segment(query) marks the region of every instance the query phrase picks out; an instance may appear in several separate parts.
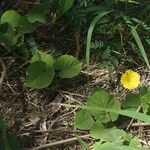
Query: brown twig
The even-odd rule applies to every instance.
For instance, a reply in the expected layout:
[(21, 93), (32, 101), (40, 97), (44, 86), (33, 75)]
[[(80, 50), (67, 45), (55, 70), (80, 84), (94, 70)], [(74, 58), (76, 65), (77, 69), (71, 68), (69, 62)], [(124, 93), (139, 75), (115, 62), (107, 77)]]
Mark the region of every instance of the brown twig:
[(6, 71), (7, 69), (2, 59), (3, 58), (0, 58), (0, 62), (2, 69), (0, 80), (0, 92), (2, 87), (2, 86), (4, 79), (6, 75)]
[[(53, 143), (45, 144), (31, 150), (40, 150), (52, 147), (58, 145), (64, 144), (69, 142), (73, 142), (73, 141), (77, 140), (77, 137), (73, 137), (73, 138), (66, 139), (61, 141), (58, 141)], [(90, 137), (90, 134), (86, 134), (86, 135), (79, 136), (80, 138), (84, 138), (85, 139)]]

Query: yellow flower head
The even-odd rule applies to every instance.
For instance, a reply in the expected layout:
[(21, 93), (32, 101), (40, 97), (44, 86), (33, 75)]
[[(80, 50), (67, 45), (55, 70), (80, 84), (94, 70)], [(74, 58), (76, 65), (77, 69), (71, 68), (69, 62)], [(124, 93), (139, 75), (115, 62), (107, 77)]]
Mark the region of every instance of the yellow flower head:
[(121, 80), (122, 81), (120, 81), (124, 88), (128, 89), (129, 90), (133, 89), (138, 87), (140, 83), (140, 75), (137, 73), (129, 69), (130, 70), (127, 70), (123, 75), (122, 73)]

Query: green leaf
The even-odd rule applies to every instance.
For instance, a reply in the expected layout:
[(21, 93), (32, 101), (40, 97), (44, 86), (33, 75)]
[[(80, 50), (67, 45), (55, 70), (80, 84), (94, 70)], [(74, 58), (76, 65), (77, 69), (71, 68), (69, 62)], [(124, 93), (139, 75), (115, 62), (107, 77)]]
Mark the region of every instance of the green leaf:
[(122, 106), (124, 109), (128, 109), (135, 110), (141, 105), (140, 95), (138, 94), (128, 93), (126, 96), (125, 100), (122, 102)]
[(79, 137), (77, 135), (77, 138), (79, 142), (84, 149), (85, 150), (90, 150), (90, 149), (86, 143)]
[(64, 14), (66, 12), (73, 6), (74, 0), (59, 0), (59, 4), (61, 12), (61, 14)]
[(16, 35), (15, 31), (14, 30), (10, 28), (11, 29), (7, 30), (9, 31), (4, 34), (3, 35), (2, 40), (1, 38), (2, 42), (2, 43), (6, 44), (8, 46), (15, 46), (18, 40), (19, 34)]
[(136, 147), (137, 148), (134, 147), (122, 145), (110, 143), (111, 142), (107, 142), (103, 144), (99, 143), (101, 142), (96, 142), (94, 145), (94, 149), (92, 150), (144, 150), (144, 148), (140, 148)]
[(99, 111), (97, 112), (101, 111), (105, 111), (113, 113), (119, 114), (133, 118), (140, 120), (147, 123), (150, 123), (150, 119), (149, 115), (145, 115), (145, 114), (134, 111), (128, 110), (119, 110), (111, 108), (111, 109), (104, 108), (100, 107), (102, 108), (95, 106), (96, 107), (91, 107), (76, 105), (63, 104), (61, 105), (65, 107), (80, 108), (84, 110), (93, 111)]
[(59, 72), (59, 76), (62, 78), (71, 78), (79, 74), (81, 69), (81, 62), (76, 58), (72, 56), (68, 55), (63, 55), (59, 57), (58, 57), (54, 63), (54, 67), (56, 71), (57, 69)]
[(23, 33), (30, 33), (34, 31), (38, 25), (37, 23), (31, 23), (27, 20), (27, 16), (22, 16), (19, 22), (19, 26), (18, 30)]
[(39, 61), (41, 61), (47, 64), (47, 66), (52, 67), (53, 67), (54, 61), (53, 57), (50, 55), (40, 51), (37, 51), (35, 55), (33, 55), (32, 60), (31, 59), (32, 63)]
[(75, 122), (75, 127), (81, 129), (86, 130), (90, 130), (94, 123), (94, 119), (93, 118), (89, 112), (85, 110), (82, 110), (78, 112), (75, 114), (75, 120), (74, 124)]
[(7, 134), (6, 131), (7, 133), (6, 129), (7, 130), (5, 126), (4, 121), (2, 117), (0, 117), (0, 128), (2, 129), (3, 137), (4, 138), (0, 139), (1, 140), (4, 142), (0, 143), (0, 147), (2, 144), (2, 147), (4, 143), (4, 147), (8, 150), (10, 150), (10, 146), (8, 140)]
[(143, 109), (143, 111), (145, 114), (150, 111), (150, 93), (145, 94), (143, 97), (142, 95), (141, 101), (141, 105)]
[(1, 17), (1, 23), (8, 23), (14, 27), (16, 27), (20, 24), (19, 23), (21, 16), (19, 13), (14, 10), (7, 10), (9, 11), (5, 11)]
[(144, 59), (145, 63), (146, 63), (148, 68), (150, 69), (150, 64), (147, 57), (144, 47), (139, 36), (137, 31), (136, 31), (135, 27), (132, 27), (132, 28), (131, 32), (137, 44), (142, 56)]
[(48, 66), (47, 65), (47, 64), (41, 61), (35, 61), (37, 62), (33, 62), (27, 69), (26, 85), (29, 87), (33, 88), (34, 89), (39, 89), (44, 88), (51, 84), (51, 83), (53, 80), (55, 73), (53, 68)]
[(109, 14), (111, 12), (109, 11), (106, 11), (102, 12), (94, 18), (90, 25), (89, 29), (88, 30), (87, 38), (86, 45), (86, 63), (89, 68), (90, 56), (90, 52), (91, 44), (91, 40), (93, 32), (95, 26), (100, 20), (101, 19), (105, 16)]
[(38, 6), (34, 6), (29, 12), (28, 11), (27, 18), (30, 23), (40, 22), (41, 23), (45, 23), (46, 22), (46, 18), (45, 18), (47, 13), (49, 12), (48, 5), (36, 5)]
[(87, 100), (87, 105), (85, 106), (92, 108), (96, 107), (102, 109), (100, 108), (105, 109), (106, 109), (106, 111), (104, 111), (90, 110), (90, 111), (92, 114), (96, 119), (97, 120), (102, 121), (100, 122), (106, 123), (110, 121), (114, 121), (118, 118), (118, 114), (107, 111), (108, 108), (109, 109), (113, 109), (120, 110), (121, 105), (119, 101), (115, 98), (110, 95), (110, 94), (103, 90), (99, 91), (97, 91), (93, 94), (92, 95), (88, 101)]
[(138, 137), (134, 137), (131, 141), (129, 145), (130, 146), (135, 147), (139, 147), (140, 146), (140, 142)]
[(99, 121), (96, 121), (93, 125), (90, 131), (90, 134), (92, 138), (99, 139), (101, 134), (104, 129), (104, 128), (103, 124)]
[(109, 129), (102, 130), (104, 131), (100, 134), (100, 138), (104, 140), (104, 141), (108, 141), (116, 144), (122, 144), (123, 140), (124, 142), (123, 138), (126, 134), (125, 131), (119, 129), (111, 128)]

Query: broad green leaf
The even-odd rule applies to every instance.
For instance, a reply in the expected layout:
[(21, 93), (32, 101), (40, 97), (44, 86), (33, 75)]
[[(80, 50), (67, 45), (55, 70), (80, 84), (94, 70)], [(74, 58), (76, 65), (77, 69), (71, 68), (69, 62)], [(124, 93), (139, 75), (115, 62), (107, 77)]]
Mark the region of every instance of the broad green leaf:
[(59, 72), (59, 76), (62, 78), (71, 78), (79, 74), (81, 69), (81, 62), (76, 58), (72, 56), (68, 55), (63, 55), (59, 57), (58, 57), (54, 63), (54, 67), (56, 71), (57, 69)]
[(139, 147), (134, 148), (136, 147), (122, 145), (110, 143), (111, 142), (107, 142), (103, 144), (102, 144), (99, 142), (98, 142), (94, 144), (94, 149), (92, 150), (147, 150), (143, 148), (137, 148)]
[(4, 12), (2, 16), (1, 17), (1, 23), (6, 23), (6, 22), (13, 26), (13, 27), (17, 27), (19, 24), (19, 23), (21, 16), (19, 13), (14, 10), (9, 10), (5, 12)]
[(116, 144), (123, 144), (121, 143), (125, 140), (122, 138), (126, 135), (125, 131), (119, 129), (111, 128), (109, 129), (102, 130), (104, 131), (100, 134), (100, 138), (104, 141), (108, 141)]
[(20, 32), (25, 33), (30, 33), (34, 31), (38, 25), (37, 23), (31, 23), (27, 20), (27, 16), (22, 16), (19, 22), (19, 28), (18, 28)]
[[(115, 98), (110, 95), (110, 94), (103, 90), (99, 91), (97, 91), (93, 94), (92, 95), (88, 101), (87, 100), (87, 104), (86, 106), (91, 108), (95, 108), (96, 107), (101, 109), (101, 108), (105, 111), (90, 110), (90, 111), (95, 118), (100, 121), (104, 123), (111, 121), (115, 121), (118, 117), (118, 114), (107, 111), (107, 109), (113, 109), (120, 110), (121, 105), (119, 101)], [(106, 112), (105, 110), (106, 108)]]
[(53, 67), (54, 60), (52, 56), (43, 52), (39, 51), (37, 51), (35, 55), (33, 55), (31, 62), (32, 60), (32, 64), (34, 62), (41, 61), (46, 63), (49, 67)]
[(102, 12), (94, 18), (90, 25), (89, 29), (88, 30), (87, 38), (86, 45), (86, 63), (89, 68), (90, 56), (90, 52), (91, 44), (91, 40), (93, 32), (95, 26), (100, 20), (101, 19), (105, 16), (109, 14), (111, 12), (109, 11), (106, 11)]
[(86, 143), (79, 137), (77, 135), (77, 138), (79, 142), (84, 149), (85, 150), (90, 150), (90, 149)]
[(41, 23), (45, 23), (46, 21), (46, 14), (49, 12), (48, 5), (36, 5), (38, 6), (34, 6), (29, 12), (28, 11), (27, 18), (30, 23), (40, 22)]
[(78, 112), (75, 114), (75, 127), (81, 129), (86, 130), (90, 130), (94, 123), (94, 119), (93, 118), (89, 112), (85, 110), (82, 110)]
[(44, 88), (51, 84), (51, 83), (53, 80), (55, 73), (53, 68), (48, 66), (47, 64), (41, 61), (35, 61), (37, 62), (33, 62), (27, 69), (26, 85), (29, 87), (33, 88), (34, 89), (39, 89)]
[(73, 6), (74, 0), (59, 0), (59, 4), (61, 12), (61, 14), (64, 14), (66, 12)]
[(101, 135), (104, 129), (104, 128), (103, 124), (99, 121), (96, 121), (93, 125), (90, 131), (90, 133), (91, 137), (96, 139), (100, 139), (100, 135)]
[(137, 109), (141, 104), (140, 95), (138, 94), (128, 93), (126, 96), (125, 100), (122, 102), (122, 107), (125, 109), (130, 109), (137, 110)]
[(150, 69), (150, 64), (145, 51), (144, 47), (140, 38), (137, 31), (136, 30), (134, 26), (131, 30), (131, 32), (137, 44), (143, 58), (145, 62), (146, 63), (148, 68)]

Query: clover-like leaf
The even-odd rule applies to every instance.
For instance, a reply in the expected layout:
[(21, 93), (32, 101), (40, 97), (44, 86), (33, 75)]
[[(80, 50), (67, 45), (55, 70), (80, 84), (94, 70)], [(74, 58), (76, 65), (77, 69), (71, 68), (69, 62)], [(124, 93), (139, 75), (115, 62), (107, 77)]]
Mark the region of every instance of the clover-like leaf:
[(81, 69), (81, 62), (76, 58), (72, 56), (68, 55), (63, 55), (59, 57), (58, 57), (54, 63), (54, 67), (56, 71), (57, 69), (59, 72), (59, 76), (62, 78), (71, 78), (79, 74)]
[(14, 27), (16, 27), (20, 24), (19, 23), (21, 16), (19, 13), (14, 10), (9, 10), (5, 12), (4, 12), (2, 16), (1, 17), (1, 23), (8, 23)]
[(51, 83), (53, 80), (55, 73), (53, 68), (48, 66), (45, 62), (39, 61), (35, 61), (37, 62), (33, 62), (27, 69), (26, 85), (29, 87), (30, 87), (34, 89), (39, 89), (44, 88), (51, 84)]
[(49, 11), (48, 6), (46, 5), (39, 5), (35, 6), (28, 12), (27, 17), (28, 21), (32, 23), (38, 22), (43, 23), (45, 23), (46, 19), (46, 17), (45, 19), (46, 15)]
[(96, 121), (93, 125), (90, 131), (90, 134), (92, 138), (99, 139), (102, 132), (103, 132), (104, 128), (103, 124), (99, 121)]
[(32, 60), (32, 64), (34, 62), (41, 61), (46, 63), (48, 65), (46, 66), (53, 67), (54, 60), (52, 56), (43, 52), (39, 51), (37, 51), (35, 55), (33, 55), (31, 62)]
[(80, 129), (87, 130), (91, 129), (91, 127), (92, 127), (94, 123), (94, 119), (93, 118), (89, 112), (85, 110), (81, 110), (75, 114), (75, 127)]
[[(98, 110), (98, 108), (101, 109), (107, 109), (105, 110), (109, 109), (120, 110), (121, 105), (119, 101), (115, 98), (105, 91), (103, 90), (98, 91), (94, 92), (87, 102), (87, 107), (92, 108), (90, 111), (95, 118), (95, 119), (100, 121), (104, 123), (111, 121), (115, 121), (118, 117), (118, 114), (107, 111), (103, 110), (105, 111)], [(95, 110), (93, 109), (96, 108)]]

